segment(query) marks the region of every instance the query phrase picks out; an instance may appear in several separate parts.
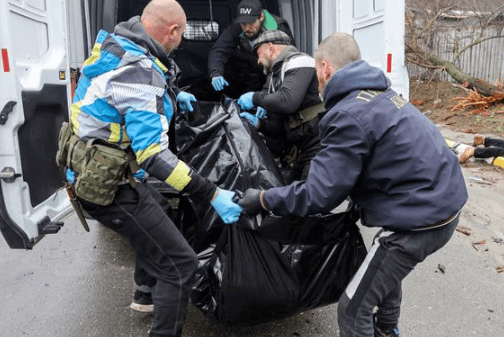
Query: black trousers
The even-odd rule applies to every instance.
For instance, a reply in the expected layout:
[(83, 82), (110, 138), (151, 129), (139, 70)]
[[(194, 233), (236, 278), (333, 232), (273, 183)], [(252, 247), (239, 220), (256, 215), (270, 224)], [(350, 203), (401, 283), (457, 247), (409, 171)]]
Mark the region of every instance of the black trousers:
[(413, 269), (419, 263), (445, 245), (451, 238), (459, 221), (460, 214), (444, 226), (430, 230), (415, 232), (395, 232), (380, 230), (376, 235), (372, 246), (365, 260), (339, 300), (338, 309), (338, 322), (341, 337), (374, 337), (373, 310), (377, 306), (376, 323), (382, 330), (392, 329), (398, 325), (402, 295), (402, 281)]
[(479, 147), (475, 148), (474, 157), (477, 158), (490, 158), (495, 157), (504, 156), (504, 140), (487, 137), (485, 137), (484, 144), (484, 148)]
[(287, 184), (291, 184), (295, 181), (305, 181), (309, 173), (311, 161), (316, 155), (319, 152), (320, 148), (316, 147), (317, 148), (301, 149), (299, 152), (293, 164), (286, 181)]
[(147, 184), (139, 184), (133, 189), (129, 184), (120, 185), (113, 203), (107, 206), (102, 206), (80, 200), (83, 208), (95, 219), (105, 226), (120, 234), (136, 252), (136, 269), (141, 268), (147, 275), (155, 280), (152, 291), (152, 297), (154, 305), (154, 318), (150, 336), (164, 336), (177, 337), (181, 336), (183, 323), (187, 314), (187, 307), (192, 286), (192, 278), (198, 265), (197, 256), (170, 218), (166, 215), (165, 211), (156, 199), (160, 200), (161, 195), (154, 196), (157, 192)]
[(289, 137), (295, 145), (298, 151), (295, 159), (292, 165), (290, 174), (287, 179), (287, 184), (291, 184), (295, 181), (304, 181), (308, 176), (311, 160), (317, 155), (321, 148), (319, 130), (319, 122), (318, 118), (314, 118), (309, 121), (302, 124), (296, 128), (290, 130)]

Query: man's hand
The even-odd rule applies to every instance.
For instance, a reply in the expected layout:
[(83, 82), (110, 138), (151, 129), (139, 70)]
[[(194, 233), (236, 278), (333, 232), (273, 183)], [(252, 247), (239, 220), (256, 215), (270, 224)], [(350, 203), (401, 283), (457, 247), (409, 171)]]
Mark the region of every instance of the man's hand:
[(237, 222), (239, 218), (242, 211), (242, 207), (237, 204), (232, 200), (235, 194), (234, 192), (217, 188), (213, 199), (211, 203), (215, 210), (223, 220), (225, 224), (231, 224)]
[(238, 204), (242, 207), (245, 212), (251, 215), (255, 215), (258, 213), (267, 209), (264, 203), (263, 198), (265, 191), (250, 188), (247, 189), (243, 198), (239, 200)]
[(255, 115), (257, 118), (262, 119), (266, 117), (267, 115), (267, 110), (261, 107), (258, 107)]
[(176, 98), (182, 113), (186, 113), (188, 111), (192, 112), (193, 110), (193, 106), (192, 108), (191, 102), (195, 102), (197, 101), (194, 95), (191, 94), (183, 91), (181, 91), (177, 96)]
[(228, 82), (225, 80), (223, 76), (217, 76), (212, 78), (212, 82), (211, 83), (215, 91), (221, 91), (225, 88), (224, 87), (228, 86)]
[(241, 110), (246, 111), (247, 111), (253, 108), (254, 106), (253, 102), (253, 98), (254, 92), (249, 92), (242, 95), (241, 95), (237, 102), (237, 103), (241, 108)]
[(244, 113), (240, 113), (240, 117), (247, 119), (257, 130), (258, 126), (259, 121), (257, 117), (247, 112), (242, 112)]

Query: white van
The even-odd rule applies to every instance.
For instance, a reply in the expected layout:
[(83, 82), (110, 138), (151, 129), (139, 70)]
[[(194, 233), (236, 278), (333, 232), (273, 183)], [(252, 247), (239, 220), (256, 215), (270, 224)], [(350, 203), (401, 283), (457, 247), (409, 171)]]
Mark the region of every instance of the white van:
[[(67, 121), (74, 83), (71, 78), (78, 74), (78, 69), (90, 53), (94, 39), (99, 29), (112, 30), (116, 23), (140, 14), (148, 0), (1, 0), (0, 5), (0, 131), (0, 229), (10, 248), (30, 249), (47, 234), (56, 234), (63, 224), (60, 219), (72, 209), (55, 162), (59, 129), (63, 121)], [(392, 87), (404, 97), (408, 98), (408, 78), (404, 62), (404, 1), (380, 0), (261, 0), (265, 9), (286, 19), (289, 23), (299, 49), (313, 55), (318, 44), (323, 38), (336, 31), (352, 34), (359, 43), (363, 59), (384, 70), (392, 81)], [(187, 35), (174, 57), (185, 75), (180, 79), (183, 84), (194, 85), (196, 79), (207, 79), (206, 60), (209, 50), (217, 37), (232, 20), (239, 0), (179, 0), (188, 16)], [(216, 34), (199, 34), (201, 27), (209, 27), (216, 30)]]

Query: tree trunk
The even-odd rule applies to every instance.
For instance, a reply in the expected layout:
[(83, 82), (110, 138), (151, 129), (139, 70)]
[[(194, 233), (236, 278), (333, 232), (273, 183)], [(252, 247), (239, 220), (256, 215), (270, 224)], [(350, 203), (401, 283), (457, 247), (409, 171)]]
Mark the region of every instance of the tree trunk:
[(468, 88), (473, 88), (479, 93), (486, 96), (491, 96), (497, 93), (502, 93), (497, 87), (481, 79), (472, 77), (464, 73), (458, 68), (452, 62), (446, 61), (436, 56), (430, 56), (429, 59), (434, 65), (444, 67), (448, 74), (454, 79)]

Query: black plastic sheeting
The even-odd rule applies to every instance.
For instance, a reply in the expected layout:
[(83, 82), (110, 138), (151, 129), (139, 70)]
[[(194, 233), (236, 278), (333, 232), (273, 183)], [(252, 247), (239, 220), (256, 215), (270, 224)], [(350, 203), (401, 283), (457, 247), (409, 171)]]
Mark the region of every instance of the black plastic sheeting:
[[(337, 302), (340, 296), (365, 257), (366, 249), (356, 223), (358, 219), (357, 213), (353, 208), (343, 213), (314, 216), (304, 218), (275, 216), (266, 212), (253, 217), (243, 214), (237, 224), (225, 226), (211, 206), (189, 198), (180, 198), (176, 221), (184, 235), (198, 254), (200, 264), (192, 294), (191, 301), (209, 320), (224, 326), (247, 326), (275, 320), (321, 306)], [(248, 187), (265, 189), (284, 185), (282, 174), (259, 134), (249, 123), (239, 117), (239, 107), (231, 99), (223, 99), (222, 103), (198, 102), (194, 104), (195, 111), (178, 117), (175, 132), (179, 157), (203, 176), (216, 183), (219, 187), (237, 192), (240, 197)]]

